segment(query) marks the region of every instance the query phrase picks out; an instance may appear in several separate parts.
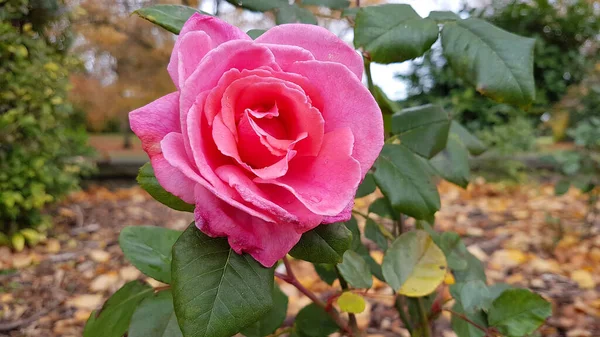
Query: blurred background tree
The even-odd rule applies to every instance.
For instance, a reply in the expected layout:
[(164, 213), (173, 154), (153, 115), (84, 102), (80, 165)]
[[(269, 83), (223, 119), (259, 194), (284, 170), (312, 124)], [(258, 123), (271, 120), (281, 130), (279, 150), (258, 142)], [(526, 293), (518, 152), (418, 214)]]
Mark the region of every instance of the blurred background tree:
[(77, 187), (84, 162), (80, 156), (87, 153), (85, 130), (67, 100), (67, 93), (69, 86), (69, 72), (78, 66), (78, 61), (66, 53), (70, 43), (69, 19), (65, 4), (57, 0), (1, 0), (0, 5), (0, 92), (0, 231), (9, 235), (0, 235), (0, 241), (12, 241), (12, 245), (18, 249), (22, 248), (25, 240), (35, 243), (36, 235), (21, 229), (34, 225), (45, 225), (40, 212), (44, 205), (59, 198), (67, 192)]

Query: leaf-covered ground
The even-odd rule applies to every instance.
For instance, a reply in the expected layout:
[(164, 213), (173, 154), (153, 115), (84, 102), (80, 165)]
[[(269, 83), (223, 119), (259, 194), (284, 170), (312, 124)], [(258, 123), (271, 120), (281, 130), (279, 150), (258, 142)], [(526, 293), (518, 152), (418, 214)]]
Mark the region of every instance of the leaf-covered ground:
[[(440, 185), (443, 207), (437, 218), (437, 228), (456, 231), (465, 239), (470, 251), (486, 263), (490, 283), (504, 282), (531, 288), (553, 302), (554, 314), (539, 331), (540, 336), (600, 337), (600, 216), (595, 219), (587, 218), (586, 198), (573, 190), (561, 197), (554, 197), (552, 186), (539, 184), (507, 185), (477, 181), (466, 191), (445, 183)], [(108, 296), (129, 280), (146, 278), (124, 260), (117, 241), (119, 230), (128, 225), (161, 225), (175, 229), (184, 229), (191, 220), (193, 215), (170, 210), (154, 201), (138, 187), (92, 187), (83, 192), (73, 194), (68, 200), (51, 212), (55, 225), (45, 243), (16, 254), (5, 248), (0, 248), (0, 336), (81, 336), (83, 326), (91, 311), (98, 308)], [(359, 316), (359, 324), (367, 330), (369, 336), (406, 336), (393, 309), (390, 289), (376, 280), (375, 289), (368, 299), (367, 311)], [(332, 288), (318, 280), (310, 264), (293, 260), (294, 272), (305, 286), (325, 297), (332, 293)], [(281, 283), (282, 290), (290, 296), (289, 317), (309, 302), (292, 287)], [(444, 337), (455, 336), (448, 329), (448, 317), (444, 316), (436, 325), (435, 336)], [(373, 195), (357, 201), (357, 208), (365, 209)], [(373, 256), (380, 261), (381, 253), (374, 251)], [(292, 324), (291, 317), (285, 323)]]

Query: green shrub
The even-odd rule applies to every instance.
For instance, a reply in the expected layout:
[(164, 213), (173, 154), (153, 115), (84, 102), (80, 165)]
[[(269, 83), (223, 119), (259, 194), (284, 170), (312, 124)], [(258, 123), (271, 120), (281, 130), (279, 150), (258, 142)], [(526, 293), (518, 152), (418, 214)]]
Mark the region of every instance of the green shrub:
[(84, 161), (81, 156), (87, 152), (85, 131), (73, 123), (73, 109), (66, 101), (69, 79), (69, 69), (78, 62), (74, 59), (62, 55), (54, 48), (48, 45), (43, 37), (33, 31), (31, 23), (16, 27), (3, 21), (0, 25), (0, 231), (13, 235), (20, 228), (41, 224), (40, 211), (44, 205), (55, 200), (69, 191), (77, 187)]

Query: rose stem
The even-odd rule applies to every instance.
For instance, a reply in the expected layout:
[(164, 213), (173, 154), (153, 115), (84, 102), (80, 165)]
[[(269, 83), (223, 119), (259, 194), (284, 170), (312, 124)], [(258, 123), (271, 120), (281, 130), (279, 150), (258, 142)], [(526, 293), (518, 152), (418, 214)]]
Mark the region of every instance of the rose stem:
[(331, 317), (341, 329), (351, 334), (352, 333), (349, 329), (347, 324), (339, 314), (333, 307), (328, 308), (326, 303), (320, 299), (312, 292), (302, 285), (298, 280), (294, 274), (290, 265), (289, 261), (286, 255), (283, 260), (286, 270), (286, 274), (283, 274), (275, 272), (275, 276), (288, 283), (296, 288), (303, 294), (313, 301), (317, 305), (325, 310)]
[(428, 315), (425, 308), (424, 302), (422, 297), (418, 297), (417, 299), (419, 310), (419, 315), (421, 319), (421, 324), (423, 327), (423, 333), (424, 337), (431, 337), (431, 329), (429, 324)]
[(468, 318), (463, 314), (456, 312), (450, 309), (442, 309), (449, 312), (453, 315), (457, 316), (458, 317), (475, 327), (479, 329), (485, 333), (488, 333), (488, 330)]
[[(358, 326), (355, 314), (351, 313), (349, 313), (349, 324), (352, 331), (354, 337), (357, 337), (362, 336), (362, 333), (358, 327)], [(344, 290), (348, 290), (349, 288), (347, 282), (343, 277), (336, 266), (335, 270), (339, 280), (341, 288)]]

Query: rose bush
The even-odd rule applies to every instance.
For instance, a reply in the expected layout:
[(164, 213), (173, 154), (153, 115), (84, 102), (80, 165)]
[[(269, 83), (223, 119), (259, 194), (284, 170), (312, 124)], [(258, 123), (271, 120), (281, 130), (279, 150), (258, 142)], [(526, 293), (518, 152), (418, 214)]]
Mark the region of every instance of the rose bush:
[(384, 138), (382, 115), (377, 103), (362, 82), (363, 64), (361, 56), (332, 33), (324, 28), (311, 25), (291, 24), (274, 27), (253, 41), (247, 34), (217, 18), (195, 13), (184, 25), (174, 48), (168, 70), (178, 90), (130, 113), (131, 128), (140, 139), (151, 160), (158, 181), (165, 189), (188, 203), (195, 204), (196, 227), (211, 237), (226, 237), (236, 253), (247, 252), (267, 268), (284, 256), (299, 240), (303, 233), (321, 224), (349, 220), (356, 189), (382, 149)]

